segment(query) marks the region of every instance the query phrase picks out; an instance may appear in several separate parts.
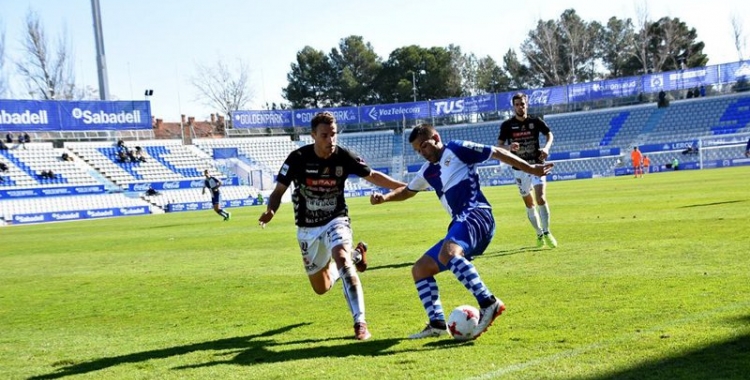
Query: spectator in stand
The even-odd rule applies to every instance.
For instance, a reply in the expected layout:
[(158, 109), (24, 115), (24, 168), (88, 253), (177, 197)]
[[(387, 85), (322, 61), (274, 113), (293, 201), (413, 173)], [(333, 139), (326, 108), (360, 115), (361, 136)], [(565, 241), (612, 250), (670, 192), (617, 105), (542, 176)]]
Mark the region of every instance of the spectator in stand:
[(40, 174), (39, 176), (43, 179), (55, 179), (56, 177), (56, 176), (52, 170), (43, 170)]
[(61, 156), (61, 160), (66, 161), (74, 161), (73, 157), (71, 156), (66, 152), (63, 152)]
[(5, 163), (1, 162), (0, 163), (0, 172), (7, 172), (9, 168), (8, 167)]
[(31, 141), (31, 139), (28, 133), (24, 133), (23, 136), (25, 144), (26, 143), (30, 143)]
[(136, 146), (135, 155), (135, 161), (140, 162), (146, 162), (146, 158), (141, 147), (140, 146)]
[(705, 97), (706, 93), (706, 90), (705, 85), (701, 85), (699, 89), (699, 93), (701, 97)]
[(8, 132), (5, 137), (5, 142), (9, 144), (13, 143), (13, 134), (10, 132)]
[(9, 149), (2, 140), (1, 142), (0, 140), (0, 150), (7, 150)]
[(24, 134), (19, 134), (18, 137), (18, 146), (23, 147), (21, 148), (26, 149), (25, 142), (26, 142)]

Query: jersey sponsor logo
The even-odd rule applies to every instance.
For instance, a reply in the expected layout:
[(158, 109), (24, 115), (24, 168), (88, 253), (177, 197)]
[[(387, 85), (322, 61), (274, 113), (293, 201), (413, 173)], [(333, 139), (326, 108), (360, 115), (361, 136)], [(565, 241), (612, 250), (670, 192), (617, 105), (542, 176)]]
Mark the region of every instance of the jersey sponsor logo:
[(337, 186), (337, 181), (334, 179), (319, 179), (307, 178), (306, 183), (309, 186), (331, 187), (333, 187)]
[(305, 173), (306, 172), (308, 174), (317, 174), (318, 172), (318, 170), (316, 169), (306, 169)]
[(322, 199), (310, 198), (306, 200), (306, 208), (311, 211), (333, 211), (337, 204), (337, 198), (326, 198)]

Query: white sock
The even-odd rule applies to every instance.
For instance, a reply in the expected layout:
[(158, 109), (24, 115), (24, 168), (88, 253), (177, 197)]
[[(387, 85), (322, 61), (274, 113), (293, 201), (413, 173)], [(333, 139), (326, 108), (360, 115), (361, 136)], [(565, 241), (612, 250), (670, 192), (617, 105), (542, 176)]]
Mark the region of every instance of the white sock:
[(526, 209), (527, 215), (530, 222), (532, 226), (535, 230), (538, 236), (544, 234), (539, 226), (536, 210), (534, 207), (533, 207)]
[(330, 262), (328, 268), (328, 273), (330, 281), (330, 287), (327, 289), (331, 289), (333, 287), (340, 277), (340, 275), (339, 271), (336, 266), (334, 262)]
[(539, 213), (539, 214), (541, 221), (541, 225), (544, 232), (549, 232), (549, 221), (550, 223), (549, 209), (548, 204), (545, 203), (544, 205), (537, 206)]
[(348, 304), (355, 323), (361, 322), (365, 322), (365, 310), (363, 290), (358, 276), (353, 266), (348, 266), (340, 269), (339, 273), (343, 283), (343, 289), (346, 300)]

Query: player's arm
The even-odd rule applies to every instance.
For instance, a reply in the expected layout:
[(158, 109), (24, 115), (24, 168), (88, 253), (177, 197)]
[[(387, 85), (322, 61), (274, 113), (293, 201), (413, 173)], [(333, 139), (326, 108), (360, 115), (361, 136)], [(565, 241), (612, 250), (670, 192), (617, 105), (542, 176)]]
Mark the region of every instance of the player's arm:
[(205, 191), (207, 187), (206, 181), (204, 179), (204, 185), (202, 189), (202, 194), (205, 195)]
[(548, 158), (551, 147), (554, 140), (554, 137), (552, 132), (551, 131), (546, 134), (545, 133), (546, 141), (545, 146), (540, 149), (540, 159), (545, 160)]
[(261, 215), (259, 219), (259, 224), (263, 227), (265, 227), (265, 224), (271, 221), (279, 207), (281, 203), (281, 199), (283, 195), (287, 190), (288, 186), (281, 183), (277, 182), (275, 188), (269, 197), (267, 208)]
[[(520, 148), (520, 144), (516, 142), (510, 142), (510, 140), (502, 138), (499, 138), (497, 142), (497, 147), (510, 151), (516, 151)], [(508, 143), (507, 145), (505, 144)]]
[(370, 174), (363, 178), (373, 184), (380, 187), (389, 189), (393, 190), (406, 185), (406, 184), (391, 177), (386, 174), (381, 172), (377, 170), (372, 170)]
[(491, 147), (493, 148), (491, 157), (528, 173), (538, 176), (543, 176), (549, 173), (554, 165), (551, 163), (546, 163), (542, 165), (532, 165), (521, 159), (506, 149), (498, 147)]
[(371, 195), (370, 200), (371, 204), (374, 205), (381, 204), (386, 202), (395, 201), (402, 201), (410, 198), (416, 195), (417, 192), (409, 189), (406, 185), (404, 185), (393, 190), (386, 194), (375, 193)]

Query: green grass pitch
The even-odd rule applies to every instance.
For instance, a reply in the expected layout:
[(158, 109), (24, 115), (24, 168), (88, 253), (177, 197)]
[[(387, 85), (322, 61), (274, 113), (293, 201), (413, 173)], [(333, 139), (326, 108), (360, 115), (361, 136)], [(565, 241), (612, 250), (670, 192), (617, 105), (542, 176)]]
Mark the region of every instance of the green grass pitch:
[[(485, 283), (507, 304), (507, 311), (479, 340), (463, 343), (442, 339), (410, 341), (404, 338), (422, 328), (426, 318), (411, 280), (410, 265), (444, 234), (449, 219), (433, 193), (424, 193), (406, 202), (371, 206), (366, 198), (348, 199), (356, 239), (369, 242), (369, 270), (362, 274), (371, 339), (363, 342), (353, 340), (352, 322), (339, 284), (325, 296), (314, 295), (303, 270), (295, 236), (291, 205), (286, 203), (265, 230), (256, 225), (261, 207), (234, 209), (229, 223), (208, 211), (0, 228), (0, 378), (5, 379), (469, 379), (687, 379), (704, 378), (747, 379), (750, 366), (750, 167), (652, 174), (642, 179), (623, 177), (548, 183), (553, 231), (560, 245), (557, 249), (535, 249), (535, 238), (514, 185), (484, 189), (498, 222), (496, 237), (484, 255), (474, 261)], [(474, 300), (449, 272), (437, 276), (445, 311)]]

